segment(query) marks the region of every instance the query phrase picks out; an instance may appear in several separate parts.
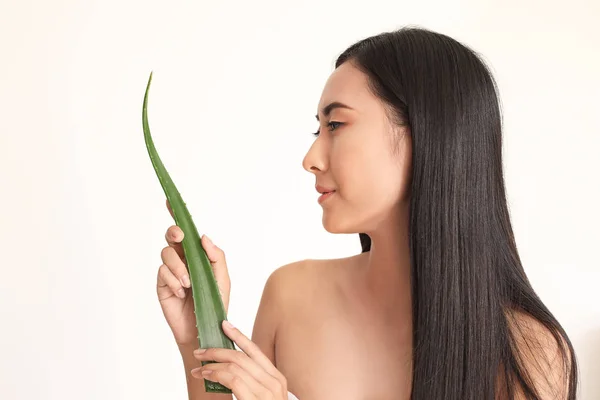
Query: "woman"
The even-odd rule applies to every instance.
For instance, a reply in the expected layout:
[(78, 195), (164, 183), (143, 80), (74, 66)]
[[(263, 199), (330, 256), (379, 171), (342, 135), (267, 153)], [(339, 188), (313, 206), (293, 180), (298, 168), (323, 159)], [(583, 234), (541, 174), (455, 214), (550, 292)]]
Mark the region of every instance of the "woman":
[[(345, 258), (326, 260), (303, 260), (276, 269), (266, 282), (251, 340), (235, 329), (223, 328), (242, 351), (210, 349), (202, 354), (194, 353), (197, 343), (192, 301), (181, 247), (182, 231), (174, 225), (167, 230), (157, 288), (162, 309), (179, 345), (184, 362), (191, 399), (225, 399), (224, 395), (204, 393), (202, 371), (213, 371), (207, 378), (231, 387), (237, 399), (285, 399), (291, 392), (303, 400), (330, 399), (417, 399), (421, 400), (542, 399), (576, 399), (577, 369), (573, 347), (563, 328), (534, 292), (526, 276), (517, 251), (507, 207), (502, 165), (501, 119), (496, 84), (488, 69), (475, 52), (449, 37), (425, 29), (405, 28), (361, 40), (344, 51), (327, 81), (318, 106), (319, 130), (302, 166), (316, 177), (317, 191), (329, 193), (320, 199), (324, 229), (332, 233), (359, 233), (362, 253)], [(203, 236), (202, 244), (211, 259), (226, 309), (229, 301), (230, 284), (224, 252)], [(198, 370), (201, 359), (218, 361)]]

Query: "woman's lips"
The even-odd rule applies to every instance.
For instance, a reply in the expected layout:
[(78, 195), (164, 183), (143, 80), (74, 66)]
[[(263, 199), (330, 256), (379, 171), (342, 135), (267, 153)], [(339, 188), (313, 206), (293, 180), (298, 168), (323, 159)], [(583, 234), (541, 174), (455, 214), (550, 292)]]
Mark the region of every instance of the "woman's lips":
[(318, 199), (319, 204), (321, 204), (332, 196), (335, 192), (336, 191), (332, 191), (330, 192), (326, 192), (321, 195)]

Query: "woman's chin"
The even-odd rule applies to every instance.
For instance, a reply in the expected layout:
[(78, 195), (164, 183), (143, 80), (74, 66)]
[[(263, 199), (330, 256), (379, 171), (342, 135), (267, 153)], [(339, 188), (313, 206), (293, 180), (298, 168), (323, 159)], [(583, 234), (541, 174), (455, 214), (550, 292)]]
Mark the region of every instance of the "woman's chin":
[(349, 234), (358, 233), (359, 231), (355, 229), (355, 227), (349, 225), (347, 220), (344, 222), (329, 215), (325, 212), (323, 216), (322, 223), (325, 230), (330, 233), (337, 234)]

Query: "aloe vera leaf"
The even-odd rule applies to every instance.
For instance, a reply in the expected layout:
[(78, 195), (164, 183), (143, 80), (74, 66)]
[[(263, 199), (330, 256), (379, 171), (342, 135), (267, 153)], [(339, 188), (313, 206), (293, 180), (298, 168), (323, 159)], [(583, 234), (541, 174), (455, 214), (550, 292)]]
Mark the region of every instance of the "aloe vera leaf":
[[(145, 142), (153, 166), (166, 196), (171, 206), (176, 224), (183, 230), (184, 236), (182, 243), (189, 270), (199, 342), (199, 346), (203, 348), (225, 348), (235, 350), (234, 342), (223, 332), (221, 324), (227, 317), (217, 283), (213, 273), (211, 264), (202, 246), (198, 232), (184, 201), (163, 164), (157, 152), (152, 139), (147, 118), (147, 110), (148, 94), (152, 79), (151, 71), (144, 98), (142, 119)], [(230, 389), (217, 382), (213, 382), (205, 379), (205, 386), (206, 392), (219, 393), (232, 393)], [(214, 361), (203, 361), (203, 366)]]

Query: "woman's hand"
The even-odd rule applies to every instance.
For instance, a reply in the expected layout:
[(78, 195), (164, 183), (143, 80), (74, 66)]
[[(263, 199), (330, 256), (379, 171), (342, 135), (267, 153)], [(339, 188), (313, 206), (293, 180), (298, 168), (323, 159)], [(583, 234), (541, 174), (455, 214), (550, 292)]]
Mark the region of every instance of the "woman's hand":
[[(178, 346), (193, 348), (198, 348), (198, 335), (189, 275), (182, 244), (184, 233), (178, 225), (172, 225), (166, 232), (165, 239), (168, 245), (162, 249), (161, 256), (163, 264), (158, 268), (157, 285), (157, 295), (165, 318), (172, 331)], [(212, 243), (207, 236), (203, 235), (201, 239), (201, 243), (211, 263), (224, 306), (225, 312), (228, 311), (231, 284), (224, 252)], [(173, 217), (173, 212), (167, 200), (167, 208)]]
[(225, 333), (242, 351), (219, 348), (198, 349), (194, 351), (194, 356), (201, 361), (215, 361), (216, 363), (207, 364), (202, 367), (193, 369), (191, 373), (193, 377), (220, 383), (230, 389), (238, 400), (288, 400), (287, 380), (276, 368), (271, 362), (268, 357), (263, 354), (259, 347), (236, 328), (228, 326), (228, 321), (223, 321), (223, 329)]

